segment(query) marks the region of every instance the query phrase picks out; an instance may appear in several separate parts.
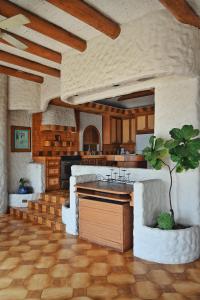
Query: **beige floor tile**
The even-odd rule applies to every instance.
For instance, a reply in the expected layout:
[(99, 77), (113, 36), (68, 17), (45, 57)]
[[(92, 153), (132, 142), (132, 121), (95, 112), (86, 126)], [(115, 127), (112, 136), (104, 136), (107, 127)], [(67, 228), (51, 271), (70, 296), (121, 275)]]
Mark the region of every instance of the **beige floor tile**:
[(58, 288), (48, 288), (43, 290), (41, 297), (41, 299), (54, 300), (60, 300), (71, 299), (73, 294), (73, 289), (70, 287), (60, 287)]
[(22, 280), (28, 278), (32, 273), (33, 275), (34, 269), (35, 268), (31, 265), (19, 265), (16, 269), (12, 270), (9, 274), (10, 277), (14, 279), (20, 279)]
[(58, 247), (58, 245), (56, 244), (47, 244), (49, 245), (45, 245), (42, 249), (42, 252), (45, 253), (52, 253), (57, 251)]
[(124, 266), (124, 257), (122, 255), (116, 254), (112, 254), (108, 255), (108, 256), (107, 260), (109, 264), (109, 265), (114, 266)]
[(145, 264), (141, 262), (135, 261), (131, 262), (130, 261), (127, 265), (129, 271), (134, 274), (137, 275), (142, 275), (146, 274), (149, 270), (149, 269), (148, 265)]
[(164, 285), (168, 285), (172, 283), (173, 281), (173, 277), (169, 273), (164, 270), (153, 270), (148, 273), (148, 278), (149, 280), (154, 282), (158, 284)]
[(163, 293), (161, 297), (160, 296), (159, 300), (186, 300), (188, 299), (180, 294), (176, 293)]
[(28, 260), (29, 262), (29, 260), (33, 261), (38, 259), (40, 257), (41, 253), (41, 251), (39, 250), (32, 250), (26, 253), (21, 254), (22, 260), (26, 261)]
[(71, 281), (70, 285), (74, 288), (78, 288), (76, 289), (83, 288), (87, 288), (90, 284), (90, 277), (88, 273), (74, 273), (71, 278), (70, 283)]
[(173, 286), (177, 292), (187, 296), (188, 295), (193, 295), (197, 293), (199, 294), (199, 298), (200, 296), (200, 284), (194, 282), (187, 280), (189, 281), (181, 281), (174, 284), (173, 285)]
[(92, 285), (91, 287), (87, 288), (87, 295), (93, 299), (111, 299), (117, 296), (118, 294), (117, 289), (118, 288), (112, 285)]
[(72, 245), (72, 249), (76, 251), (86, 250), (91, 249), (92, 245), (91, 247), (91, 244), (83, 243), (79, 243), (81, 244), (76, 244)]
[(88, 250), (87, 253), (88, 256), (92, 256), (96, 257), (101, 256), (107, 256), (108, 255), (108, 251), (103, 249), (94, 249), (96, 250), (91, 249), (93, 250)]
[(27, 294), (27, 290), (26, 289), (22, 287), (12, 288), (8, 287), (10, 288), (0, 290), (0, 299), (3, 300), (20, 300), (25, 299)]
[(124, 273), (112, 273), (108, 275), (107, 279), (109, 283), (120, 285), (129, 284), (133, 284), (135, 281), (135, 279), (133, 275), (132, 274)]
[(18, 246), (14, 246), (10, 247), (9, 252), (24, 252), (22, 253), (27, 252), (31, 250), (31, 247), (27, 245), (20, 245)]
[(0, 289), (4, 289), (8, 287), (11, 283), (13, 279), (9, 277), (4, 277), (0, 278)]
[(8, 257), (8, 251), (0, 251), (0, 261), (4, 260), (7, 255)]
[(200, 269), (189, 269), (185, 272), (187, 273), (187, 278), (198, 283), (200, 283)]
[(172, 273), (182, 273), (186, 270), (185, 269), (184, 265), (164, 265), (164, 268), (168, 271)]
[(10, 246), (16, 246), (20, 243), (19, 240), (15, 239), (11, 240), (3, 241), (1, 243), (1, 247), (8, 247), (6, 246), (10, 247), (8, 246), (12, 247)]
[(42, 290), (46, 288), (50, 285), (49, 278), (47, 274), (34, 274), (36, 275), (32, 275), (29, 279), (27, 283), (27, 286), (28, 290), (32, 291), (41, 290)]
[(156, 299), (160, 296), (161, 292), (159, 290), (156, 285), (148, 281), (140, 281), (142, 282), (137, 282), (135, 283), (135, 287), (138, 297), (142, 299)]
[(72, 272), (70, 266), (66, 264), (58, 264), (54, 266), (51, 270), (51, 276), (54, 278), (61, 278), (68, 277), (71, 273)]
[(57, 254), (57, 258), (60, 259), (68, 259), (74, 256), (75, 255), (73, 251), (69, 249), (62, 249), (58, 251)]
[(13, 269), (17, 266), (20, 261), (20, 258), (18, 257), (10, 257), (6, 258), (3, 262), (1, 262), (0, 266), (0, 270), (9, 270)]
[(79, 297), (73, 297), (72, 300), (91, 300), (93, 299), (85, 296), (81, 296)]
[(50, 256), (41, 256), (35, 265), (36, 268), (40, 269), (40, 268), (44, 269), (45, 268), (49, 268), (54, 265), (55, 261), (55, 258)]
[(98, 263), (93, 263), (90, 268), (89, 271), (90, 275), (97, 276), (105, 276), (107, 275), (109, 271), (109, 267), (108, 264), (99, 262), (100, 263), (96, 262)]
[(24, 234), (24, 235), (19, 236), (19, 240), (24, 242), (33, 240), (37, 238), (37, 235), (36, 234), (32, 234), (28, 235)]
[(84, 268), (88, 266), (90, 264), (91, 260), (91, 259), (84, 255), (76, 255), (78, 256), (74, 256), (70, 261), (70, 264), (75, 268)]
[(48, 240), (36, 239), (37, 240), (32, 240), (28, 242), (29, 245), (34, 246), (42, 246), (48, 244)]

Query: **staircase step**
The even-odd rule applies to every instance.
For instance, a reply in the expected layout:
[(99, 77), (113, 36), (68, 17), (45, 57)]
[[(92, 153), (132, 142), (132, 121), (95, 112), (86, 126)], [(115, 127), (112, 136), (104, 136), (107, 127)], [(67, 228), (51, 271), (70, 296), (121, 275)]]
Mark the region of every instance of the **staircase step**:
[(28, 205), (28, 209), (33, 210), (35, 210), (39, 212), (48, 213), (53, 215), (60, 216), (62, 215), (62, 205), (60, 204), (46, 202), (42, 200), (37, 200), (39, 201), (29, 201)]
[(21, 219), (32, 222), (35, 224), (41, 224), (45, 225), (55, 231), (62, 231), (65, 229), (65, 225), (62, 222), (62, 218), (51, 214), (40, 212), (27, 208), (19, 208), (15, 207), (17, 208), (11, 208), (10, 210), (10, 214), (15, 217)]
[(51, 193), (45, 193), (44, 195), (43, 193), (42, 200), (44, 199), (44, 201), (49, 203), (49, 202), (51, 203), (60, 204), (62, 205), (66, 203), (68, 199), (68, 195), (67, 194), (65, 195), (59, 195)]

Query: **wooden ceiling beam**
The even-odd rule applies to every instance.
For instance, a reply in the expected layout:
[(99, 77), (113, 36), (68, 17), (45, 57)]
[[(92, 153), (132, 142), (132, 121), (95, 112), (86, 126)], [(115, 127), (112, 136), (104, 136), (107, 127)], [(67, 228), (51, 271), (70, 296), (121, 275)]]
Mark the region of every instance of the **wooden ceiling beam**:
[(195, 27), (200, 28), (200, 18), (193, 9), (187, 2), (186, 0), (159, 0), (173, 15), (177, 20), (185, 24), (191, 25)]
[[(60, 64), (61, 62), (62, 57), (61, 54), (55, 51), (38, 44), (34, 42), (28, 40), (16, 34), (14, 34), (4, 30), (1, 31), (4, 32), (19, 40), (20, 41), (25, 44), (28, 48), (23, 51), (25, 51), (30, 53), (41, 57), (55, 62)], [(2, 39), (0, 39), (0, 42), (6, 44), (15, 48), (13, 45)]]
[(58, 70), (47, 66), (21, 57), (16, 55), (11, 54), (7, 52), (0, 50), (0, 60), (12, 64), (17, 65), (22, 67), (40, 72), (48, 75), (56, 77), (60, 77), (60, 71)]
[(6, 74), (6, 75), (15, 77), (24, 79), (25, 80), (32, 81), (38, 83), (43, 83), (43, 77), (33, 74), (22, 71), (12, 68), (0, 65), (0, 73)]
[(15, 4), (10, 2), (7, 0), (0, 0), (0, 14), (8, 18), (14, 16), (18, 14), (22, 14), (27, 17), (30, 21), (30, 23), (25, 25), (25, 26), (41, 33), (47, 36), (67, 45), (80, 51), (84, 51), (86, 49), (87, 45), (86, 46), (86, 41), (69, 32), (58, 26), (45, 20), (31, 12), (27, 11), (27, 10), (20, 7)]
[(118, 24), (109, 18), (104, 15), (99, 11), (90, 5), (85, 2), (81, 0), (46, 0), (50, 3), (54, 5), (73, 16), (87, 24), (93, 27), (97, 30), (107, 35), (108, 36), (113, 39), (117, 38), (119, 35), (121, 30), (119, 24)]
[(123, 95), (118, 98), (118, 101), (123, 101), (135, 98), (138, 98), (146, 96), (153, 95), (154, 93), (154, 89), (149, 89), (151, 90), (147, 90), (136, 92), (134, 92), (129, 94)]

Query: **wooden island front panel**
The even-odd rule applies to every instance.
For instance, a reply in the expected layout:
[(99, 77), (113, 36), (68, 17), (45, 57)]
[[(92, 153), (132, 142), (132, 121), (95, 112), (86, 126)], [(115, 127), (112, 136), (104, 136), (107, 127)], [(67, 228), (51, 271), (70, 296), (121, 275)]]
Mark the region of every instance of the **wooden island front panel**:
[(79, 236), (82, 238), (103, 246), (107, 246), (122, 252), (132, 248), (133, 244), (133, 208), (130, 204), (131, 199), (132, 201), (133, 190), (132, 186), (100, 182), (93, 182), (89, 183), (77, 184), (76, 186), (79, 199)]

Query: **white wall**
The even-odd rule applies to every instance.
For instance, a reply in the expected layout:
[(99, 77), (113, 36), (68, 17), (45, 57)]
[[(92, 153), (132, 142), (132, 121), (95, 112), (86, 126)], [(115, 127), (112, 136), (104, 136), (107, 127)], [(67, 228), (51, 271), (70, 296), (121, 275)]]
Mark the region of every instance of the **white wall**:
[(8, 183), (8, 189), (9, 193), (14, 193), (17, 191), (19, 179), (22, 177), (29, 179), (29, 172), (28, 167), (29, 163), (32, 159), (32, 155), (31, 152), (11, 152), (10, 137), (10, 129), (11, 125), (18, 126), (24, 126), (31, 127), (32, 125), (32, 115), (30, 114), (26, 111), (22, 111), (18, 110), (20, 111), (9, 111), (8, 134), (9, 138), (8, 159), (8, 174), (9, 178)]
[[(80, 112), (80, 132), (79, 136), (80, 146), (80, 151), (84, 150), (83, 149), (83, 133), (86, 127), (90, 126), (91, 125), (95, 126), (98, 130), (100, 134), (100, 139), (101, 143), (100, 148), (102, 145), (102, 117), (101, 115), (93, 114), (82, 112)], [(102, 149), (101, 147), (100, 150)]]
[(41, 85), (38, 83), (33, 82), (13, 77), (9, 77), (8, 90), (9, 94), (8, 109), (11, 110), (28, 110), (34, 112), (40, 111), (40, 101)]
[(7, 194), (7, 178), (8, 180), (7, 173), (7, 121), (7, 117), (8, 95), (8, 85), (7, 76), (2, 74), (0, 74), (0, 214), (6, 212), (7, 208), (8, 195)]
[[(168, 131), (174, 127), (180, 127), (186, 124), (191, 124), (196, 128), (200, 129), (200, 101), (199, 78), (187, 78), (189, 79), (163, 81), (162, 84), (158, 85), (155, 90), (155, 135), (160, 137), (169, 138)], [(200, 224), (200, 169), (186, 172), (179, 174), (174, 173), (173, 203), (175, 211), (179, 217), (180, 222), (192, 218), (195, 224)]]

